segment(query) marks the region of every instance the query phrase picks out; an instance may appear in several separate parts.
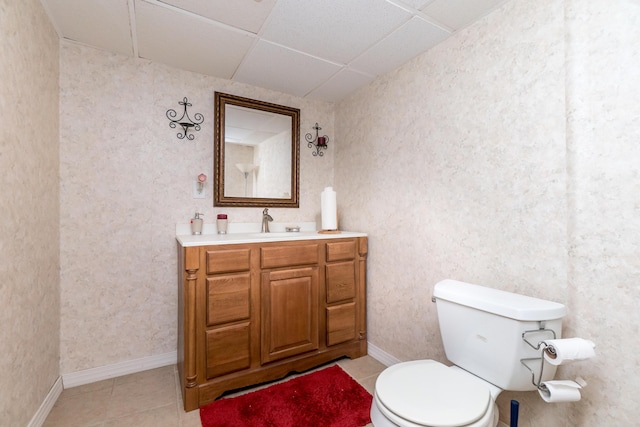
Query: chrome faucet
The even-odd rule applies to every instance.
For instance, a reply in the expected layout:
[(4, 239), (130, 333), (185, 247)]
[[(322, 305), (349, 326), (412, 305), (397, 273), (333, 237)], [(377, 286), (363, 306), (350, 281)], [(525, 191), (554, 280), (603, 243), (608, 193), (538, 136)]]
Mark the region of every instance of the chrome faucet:
[(269, 222), (274, 220), (273, 219), (269, 214), (268, 212), (268, 208), (263, 209), (262, 227), (261, 232), (264, 233), (268, 233), (270, 232), (269, 227)]

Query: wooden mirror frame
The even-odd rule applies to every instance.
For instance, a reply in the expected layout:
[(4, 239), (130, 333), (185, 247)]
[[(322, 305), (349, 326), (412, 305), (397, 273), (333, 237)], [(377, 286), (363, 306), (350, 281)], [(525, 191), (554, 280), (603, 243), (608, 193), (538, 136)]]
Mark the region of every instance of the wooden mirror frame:
[[(215, 118), (214, 141), (214, 206), (227, 207), (284, 207), (299, 208), (299, 171), (300, 113), (299, 109), (223, 93), (215, 92), (214, 111)], [(291, 134), (291, 185), (290, 198), (270, 198), (225, 196), (225, 113), (227, 105), (237, 106), (290, 116), (292, 125)]]

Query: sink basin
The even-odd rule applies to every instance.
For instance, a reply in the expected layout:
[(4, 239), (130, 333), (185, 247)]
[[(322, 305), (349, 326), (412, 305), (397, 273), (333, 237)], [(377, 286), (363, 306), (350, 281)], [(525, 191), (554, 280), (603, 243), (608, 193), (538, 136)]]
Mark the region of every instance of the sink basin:
[(267, 233), (248, 233), (247, 236), (249, 236), (257, 238), (271, 238), (294, 237), (302, 235), (305, 233), (299, 232), (271, 232)]

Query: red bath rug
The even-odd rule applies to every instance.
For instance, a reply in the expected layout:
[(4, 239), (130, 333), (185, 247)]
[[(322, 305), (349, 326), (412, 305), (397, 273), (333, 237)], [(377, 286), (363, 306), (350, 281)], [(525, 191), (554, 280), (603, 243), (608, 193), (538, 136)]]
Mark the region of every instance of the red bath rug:
[(199, 409), (203, 427), (361, 427), (370, 423), (369, 413), (372, 400), (372, 396), (351, 377), (338, 366), (336, 365), (253, 392), (233, 398), (221, 399)]

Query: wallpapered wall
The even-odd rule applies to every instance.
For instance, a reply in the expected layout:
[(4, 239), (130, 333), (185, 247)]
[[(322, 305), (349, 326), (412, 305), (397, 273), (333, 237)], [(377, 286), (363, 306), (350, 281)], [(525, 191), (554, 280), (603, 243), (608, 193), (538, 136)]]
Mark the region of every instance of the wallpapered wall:
[[(336, 186), (343, 228), (365, 231), (370, 234), (369, 294), (369, 341), (400, 359), (431, 357), (445, 361), (430, 292), (437, 280), (451, 277), (563, 302), (570, 308), (564, 333), (592, 338), (598, 345), (598, 359), (560, 368), (559, 375), (570, 379), (579, 373), (589, 381), (581, 402), (547, 406), (533, 393), (506, 393), (498, 400), (505, 420), (509, 398), (521, 400), (521, 426), (635, 426), (639, 415), (636, 408), (638, 336), (640, 202), (639, 155), (640, 89), (640, 6), (636, 0), (514, 0), (481, 21), (336, 106), (308, 101), (62, 42), (60, 49), (60, 88), (58, 84), (58, 42), (37, 0), (3, 4), (0, 25), (0, 108), (8, 124), (37, 119), (38, 126), (3, 127), (1, 164), (3, 181), (0, 253), (2, 260), (0, 340), (16, 350), (0, 354), (0, 390), (14, 390), (0, 398), (0, 416), (12, 425), (25, 425), (59, 374), (175, 351), (176, 275), (174, 223), (187, 221), (197, 208), (209, 222), (223, 209), (213, 208), (210, 185), (205, 200), (191, 199), (191, 182), (201, 171), (212, 177), (213, 91), (218, 90), (301, 108), (303, 135), (318, 121), (334, 143), (323, 159), (316, 159), (301, 145), (301, 209), (272, 209), (276, 221), (308, 221), (319, 215), (319, 193), (326, 184)], [(205, 124), (194, 142), (177, 141), (163, 114), (186, 95), (205, 116)], [(259, 221), (261, 209), (225, 209), (232, 221)], [(58, 93), (61, 100), (58, 139)]]
[(632, 399), (640, 393), (638, 381), (629, 380), (638, 374), (640, 277), (640, 102), (640, 2), (628, 0), (547, 0), (539, 1), (513, 0), (481, 21), (339, 104), (336, 110), (336, 132), (342, 141), (336, 154), (335, 181), (347, 228), (357, 228), (370, 234), (369, 295), (369, 341), (401, 360), (430, 357), (445, 361), (434, 305), (431, 301), (432, 285), (445, 278), (453, 278), (562, 302), (568, 307), (564, 336), (582, 336), (596, 341), (598, 358), (560, 368), (559, 377), (572, 379), (581, 374), (589, 383), (580, 402), (568, 404), (545, 404), (536, 393), (503, 393), (499, 399), (502, 421), (508, 421), (510, 398), (521, 401), (520, 426), (636, 426), (640, 414)]
[(60, 310), (58, 268), (59, 264), (58, 117), (58, 39), (38, 0), (29, 0), (18, 2), (0, 2), (0, 115), (2, 122), (0, 129), (0, 283), (0, 362), (0, 424), (10, 426), (26, 426), (59, 375), (59, 340)]
[[(63, 42), (61, 47), (60, 152), (61, 323), (61, 370), (62, 374), (170, 352), (176, 350), (177, 308), (177, 273), (175, 223), (187, 223), (196, 210), (205, 214), (205, 223), (215, 222), (215, 214), (226, 212), (231, 222), (261, 222), (262, 208), (213, 208), (213, 120), (214, 90), (301, 109), (302, 138), (319, 121), (328, 134), (333, 135), (333, 104), (310, 101), (228, 81), (182, 71), (148, 62)], [(319, 160), (301, 143), (300, 209), (272, 208), (270, 212), (276, 222), (314, 221), (320, 210), (320, 193), (325, 186), (332, 185), (333, 148)], [(203, 113), (205, 120), (194, 141), (178, 140), (174, 129), (169, 128), (165, 113), (185, 97), (194, 105), (190, 111)], [(202, 172), (208, 176), (205, 199), (192, 199), (192, 182)]]

